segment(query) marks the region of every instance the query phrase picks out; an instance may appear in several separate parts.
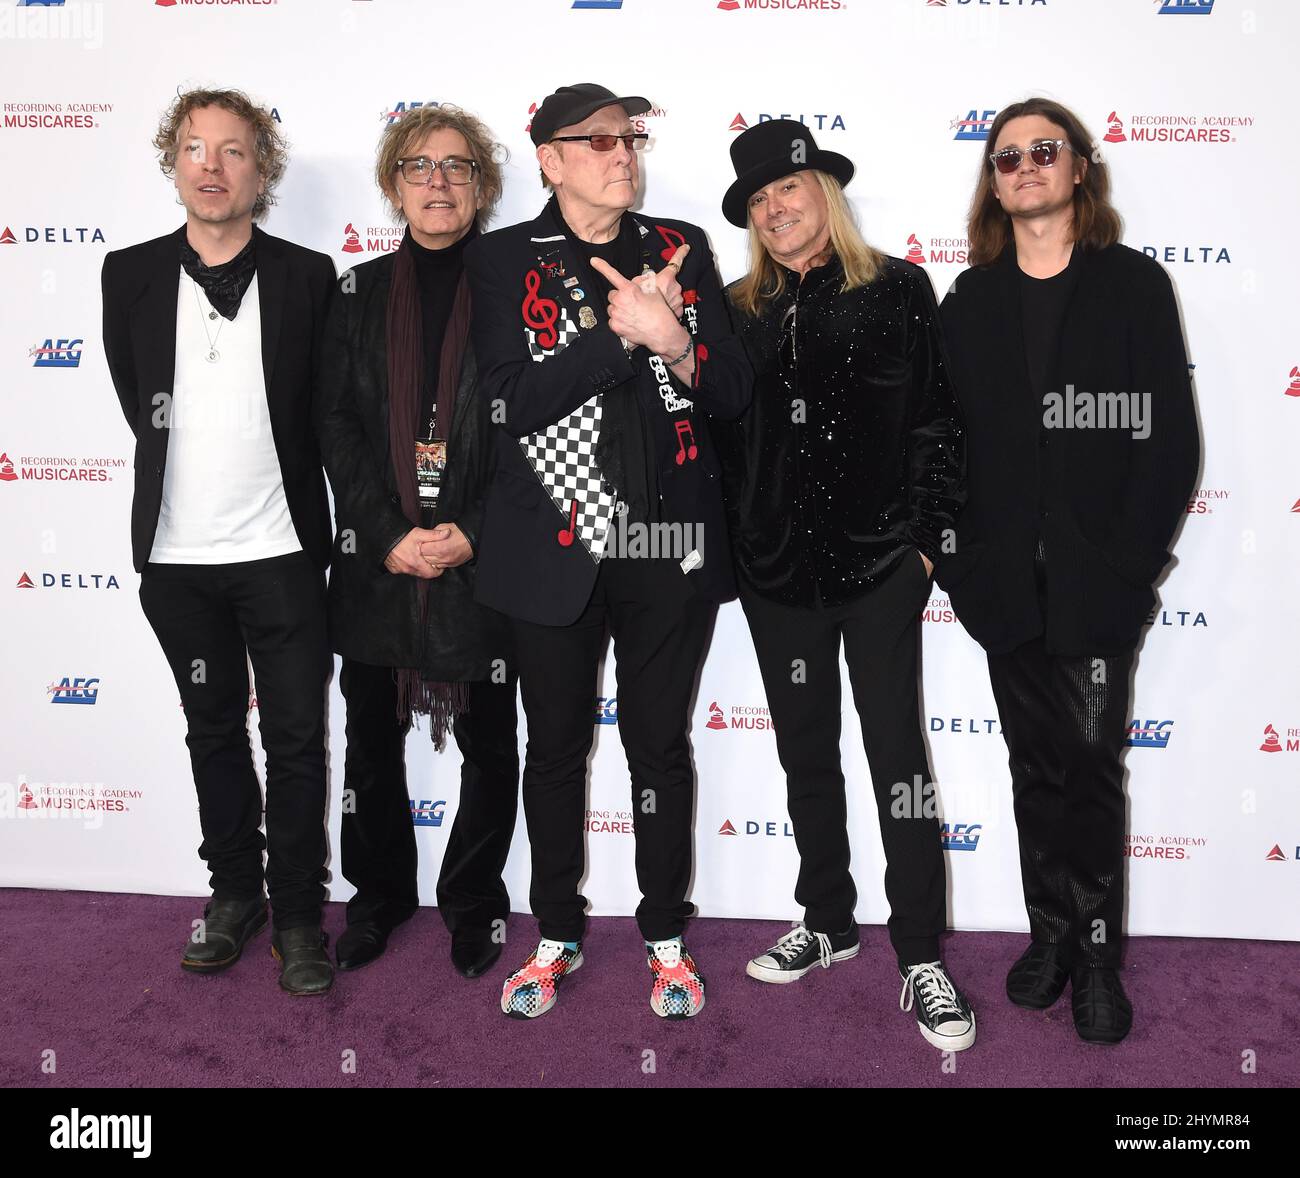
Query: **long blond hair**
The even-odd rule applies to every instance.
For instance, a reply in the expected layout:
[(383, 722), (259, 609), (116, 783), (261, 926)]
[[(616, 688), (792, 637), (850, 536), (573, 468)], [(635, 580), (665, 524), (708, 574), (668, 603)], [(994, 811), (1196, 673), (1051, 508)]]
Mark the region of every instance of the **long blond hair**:
[[(866, 285), (879, 277), (884, 265), (884, 255), (869, 245), (859, 231), (853, 211), (837, 179), (821, 170), (807, 169), (817, 180), (826, 199), (831, 250), (840, 260), (844, 273), (841, 294)], [(751, 216), (748, 220), (750, 267), (748, 273), (731, 287), (733, 303), (748, 316), (759, 316), (766, 304), (781, 295), (785, 284), (785, 270), (773, 260), (763, 244)]]

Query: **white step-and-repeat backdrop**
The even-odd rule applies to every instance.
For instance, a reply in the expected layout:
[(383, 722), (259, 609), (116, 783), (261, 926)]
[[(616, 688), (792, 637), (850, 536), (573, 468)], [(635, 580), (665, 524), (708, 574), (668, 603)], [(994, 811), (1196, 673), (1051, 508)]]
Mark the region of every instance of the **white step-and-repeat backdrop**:
[[(801, 117), (823, 144), (857, 161), (850, 192), (870, 241), (926, 267), (940, 296), (965, 263), (964, 216), (989, 123), (1003, 104), (1043, 92), (1079, 111), (1111, 167), (1127, 242), (1165, 265), (1180, 295), (1205, 441), (1205, 463), (1140, 653), (1128, 754), (1130, 932), (1300, 940), (1300, 709), (1297, 569), (1300, 565), (1300, 343), (1296, 336), (1300, 172), (1292, 91), (1300, 9), (1288, 0), (347, 0), (131, 0), (3, 3), (0, 7), (0, 374), (0, 595), (3, 611), (0, 885), (202, 894), (206, 881), (181, 711), (162, 656), (139, 608), (128, 545), (132, 442), (110, 385), (100, 335), (99, 269), (104, 252), (172, 230), (184, 217), (149, 145), (160, 113), (181, 86), (238, 86), (275, 109), (293, 153), (268, 230), (330, 254), (341, 268), (396, 245), (399, 235), (371, 181), (374, 145), (385, 124), (420, 103), (457, 102), (484, 117), (511, 155), (499, 225), (533, 216), (543, 200), (526, 131), (532, 105), (558, 85), (589, 79), (654, 99), (642, 208), (704, 225), (726, 281), (742, 273), (745, 239), (719, 213), (734, 135), (768, 117)], [(724, 606), (700, 685), (692, 732), (699, 777), (694, 898), (704, 915), (792, 917), (796, 857), (768, 713), (742, 614)], [(937, 591), (924, 614), (924, 717), (941, 797), (954, 927), (1024, 929), (1005, 751), (982, 657)], [(612, 660), (605, 666), (589, 801), (587, 893), (596, 913), (630, 913), (635, 906), (629, 783), (618, 737)], [(458, 801), (458, 754), (434, 755), (425, 732), (408, 740), (412, 804), (427, 902)], [(846, 708), (843, 745), (861, 920), (883, 922), (882, 855), (856, 716)], [(331, 699), (331, 834), (336, 847), (343, 750), (342, 700)], [(521, 820), (507, 874), (516, 908), (527, 907), (528, 845)], [(335, 858), (332, 897), (350, 895)]]

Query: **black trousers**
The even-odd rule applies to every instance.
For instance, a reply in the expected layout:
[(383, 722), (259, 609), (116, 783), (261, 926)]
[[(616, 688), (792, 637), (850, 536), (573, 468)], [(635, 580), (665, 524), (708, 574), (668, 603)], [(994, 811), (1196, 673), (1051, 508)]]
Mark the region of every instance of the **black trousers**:
[(1070, 946), (1076, 963), (1119, 967), (1124, 897), (1123, 852), (1126, 814), (1121, 757), (1126, 742), (1130, 674), (1135, 654), (1104, 658), (1068, 657), (1047, 654), (1041, 636), (1006, 654), (988, 656), (991, 683), (1008, 749), (1025, 900), (1033, 940)]
[[(341, 824), (341, 871), (358, 890), (347, 906), (348, 923), (373, 920), (393, 925), (411, 915), (418, 908), (417, 851), (403, 754), (407, 728), (397, 719), (397, 688), (393, 670), (343, 659), (339, 683), (346, 702), (346, 747), (344, 785), (350, 805), (344, 807)], [(517, 735), (516, 679), (512, 674), (506, 682), (469, 684), (469, 712), (456, 718), (452, 731), (462, 755), (460, 794), (436, 889), (438, 907), (449, 930), (488, 925), (509, 915), (509, 897), (502, 876), (516, 821), (519, 774)]]
[(841, 719), (840, 644), (844, 652), (873, 784), (886, 863), (884, 885), (891, 912), (888, 922), (891, 943), (902, 966), (939, 959), (938, 937), (946, 925), (946, 872), (919, 707), (919, 615), (930, 585), (919, 554), (912, 551), (880, 586), (847, 605), (799, 607), (770, 602), (742, 586), (741, 600), (751, 630), (773, 722), (779, 758), (787, 777), (788, 807), (801, 863), (794, 897), (805, 909), (805, 925), (818, 932), (842, 932), (851, 925), (857, 893), (851, 873), (845, 787), (840, 755)]
[(583, 937), (587, 901), (577, 890), (584, 868), (584, 812), (587, 794), (587, 761), (593, 739), (598, 668), (608, 627), (613, 637), (618, 698), (618, 729), (629, 763), (637, 877), (642, 896), (636, 914), (641, 933), (649, 941), (680, 935), (695, 908), (685, 898), (691, 875), (694, 774), (687, 733), (694, 682), (716, 607), (695, 596), (676, 563), (665, 559), (610, 559), (602, 561), (590, 602), (576, 623), (560, 628), (513, 620), (528, 738), (522, 793), (532, 853), (531, 905), (544, 938), (571, 941)]
[[(226, 565), (145, 565), (140, 586), (141, 604), (171, 668), (184, 708), (203, 839), (198, 854), (208, 862), (214, 898), (250, 900), (262, 895), (264, 872), (277, 929), (319, 925), (324, 894), (326, 850), (325, 689), (332, 663), (328, 648), (324, 573), (300, 552), (274, 558)], [(263, 799), (254, 770), (247, 726), (250, 659), (258, 704), (260, 738), (266, 754), (265, 840), (262, 835)]]

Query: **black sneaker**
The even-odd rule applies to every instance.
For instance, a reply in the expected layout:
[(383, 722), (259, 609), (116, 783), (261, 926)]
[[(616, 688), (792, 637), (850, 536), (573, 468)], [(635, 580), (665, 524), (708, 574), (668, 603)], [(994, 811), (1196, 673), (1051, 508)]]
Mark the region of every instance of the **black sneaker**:
[(749, 961), (746, 968), (748, 976), (764, 982), (783, 984), (797, 981), (818, 965), (828, 969), (832, 964), (857, 956), (859, 952), (858, 928), (853, 922), (847, 931), (839, 934), (816, 933), (800, 924), (784, 935), (765, 953)]
[(956, 987), (939, 961), (915, 964), (899, 971), (904, 983), (899, 1007), (906, 1011), (915, 1008), (919, 1029), (926, 1040), (941, 1051), (958, 1051), (967, 1049), (974, 1044), (976, 1036), (975, 1014), (966, 998)]

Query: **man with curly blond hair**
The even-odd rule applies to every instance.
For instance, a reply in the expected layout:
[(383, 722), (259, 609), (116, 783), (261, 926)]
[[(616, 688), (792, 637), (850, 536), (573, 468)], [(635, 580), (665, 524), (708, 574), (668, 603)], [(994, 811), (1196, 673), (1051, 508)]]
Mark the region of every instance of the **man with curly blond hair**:
[[(142, 606), (174, 675), (183, 706), (212, 897), (185, 948), (182, 968), (211, 974), (235, 964), (247, 942), (267, 925), (267, 888), (274, 917), (273, 952), (282, 963), (280, 985), (294, 995), (324, 992), (334, 980), (320, 930), (325, 871), (325, 688), (331, 664), (327, 640), (324, 573), (330, 553), (329, 512), (310, 412), (319, 373), (320, 342), (335, 275), (331, 259), (254, 228), (270, 206), (286, 163), (286, 148), (270, 113), (237, 90), (193, 90), (179, 95), (161, 120), (155, 142), (162, 172), (173, 181), (187, 220), (173, 233), (106, 255), (102, 274), (105, 353), (122, 409), (136, 439), (132, 542)], [(251, 660), (266, 762), (266, 837), (261, 833), (262, 801), (247, 734)]]

